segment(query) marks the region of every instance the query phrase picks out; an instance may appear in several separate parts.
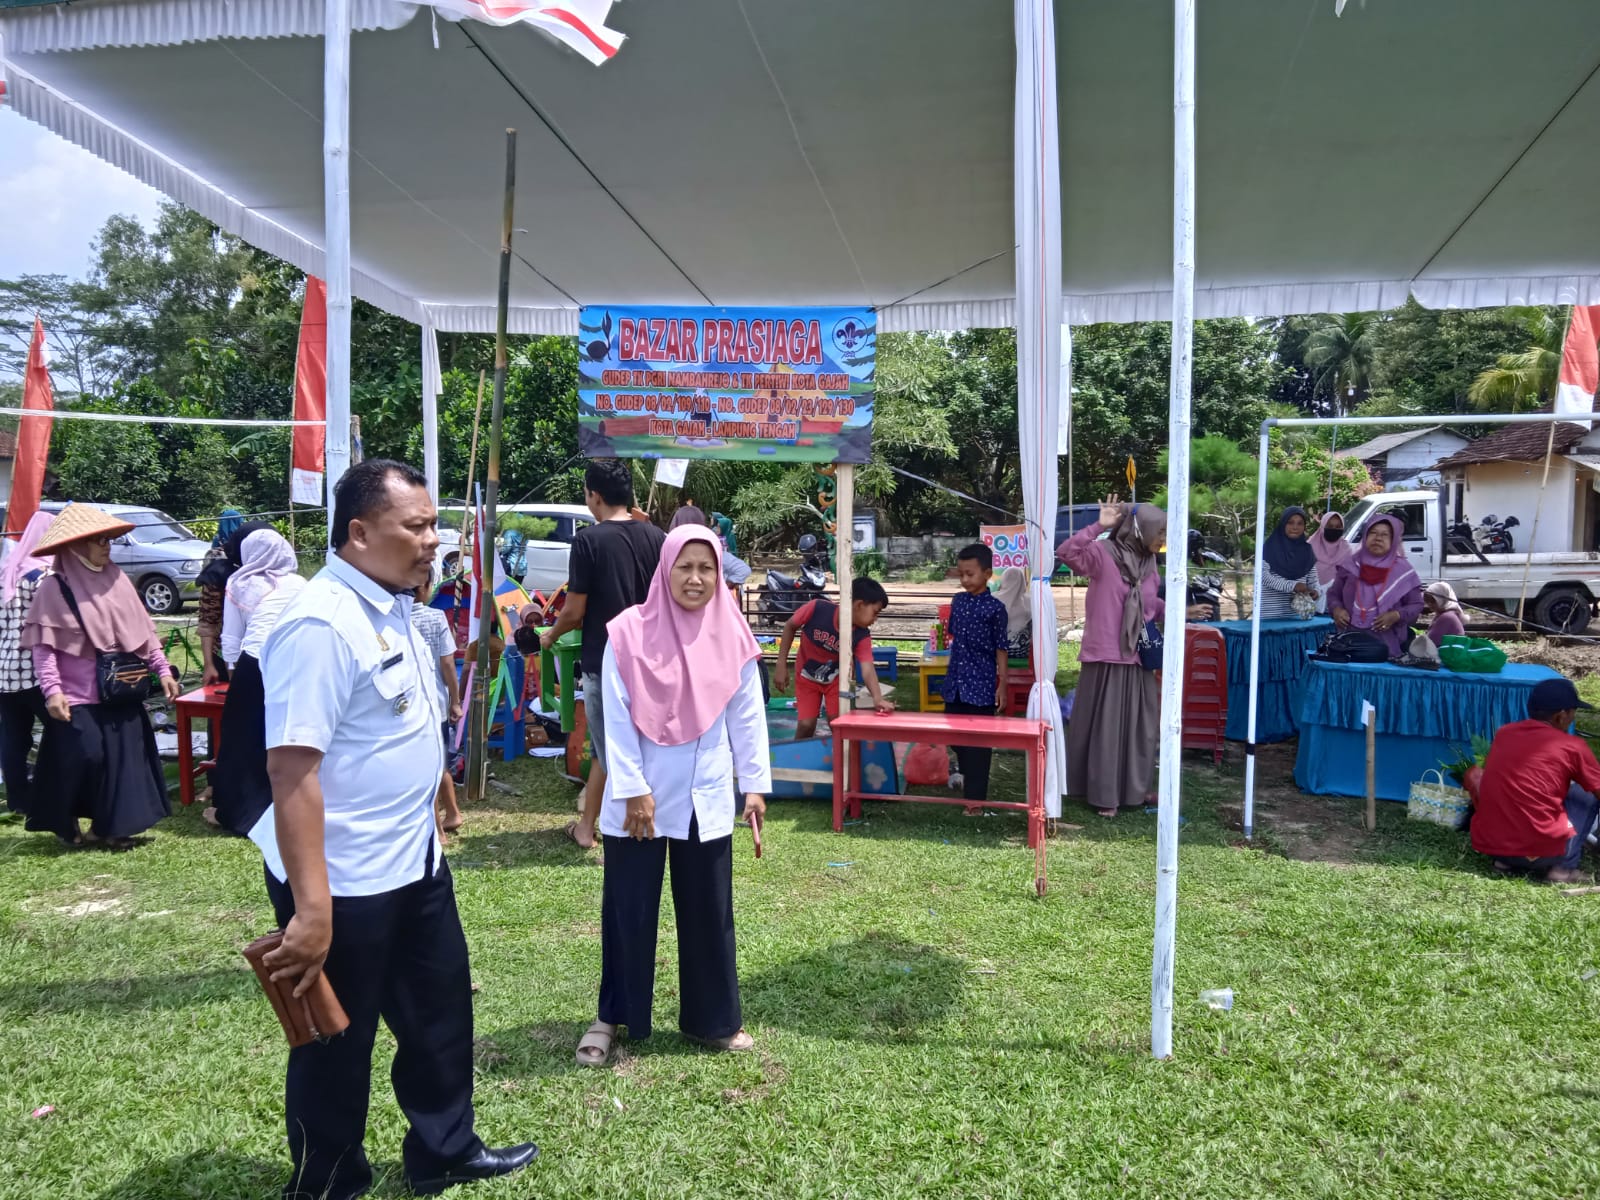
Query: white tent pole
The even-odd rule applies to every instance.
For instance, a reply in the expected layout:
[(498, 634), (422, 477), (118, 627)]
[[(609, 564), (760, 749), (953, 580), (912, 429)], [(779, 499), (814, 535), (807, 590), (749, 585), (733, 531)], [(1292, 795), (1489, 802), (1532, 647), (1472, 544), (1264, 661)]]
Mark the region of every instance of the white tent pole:
[(349, 157), (350, 0), (325, 0), (323, 169), (325, 200), (325, 279), (327, 291), (326, 406), (325, 464), (326, 496), (330, 537), (333, 529), (334, 486), (350, 466), (350, 433), (351, 295)]
[(1243, 823), (1244, 835), (1247, 840), (1253, 838), (1253, 816), (1259, 681), (1259, 654), (1261, 615), (1259, 600), (1263, 585), (1263, 556), (1267, 511), (1267, 460), (1271, 427), (1264, 423), (1261, 430), (1258, 458), (1257, 510), (1252, 595), (1250, 659)]
[(432, 500), (437, 506), (440, 498), (440, 474), (438, 436), (438, 399), (442, 385), (437, 333), (430, 319), (425, 316), (421, 324), (422, 360), (421, 380), (422, 384), (421, 409), (423, 428), (424, 471)]
[(1174, 171), (1173, 278), (1169, 434), (1168, 514), (1169, 544), (1180, 548), (1167, 554), (1167, 610), (1162, 683), (1156, 910), (1152, 981), (1152, 1055), (1159, 1060), (1171, 1058), (1177, 880), (1187, 579), (1186, 533), (1188, 526), (1195, 256), (1194, 252), (1195, 0), (1174, 0)]
[[(836, 578), (839, 589), (839, 710), (842, 715), (852, 711), (856, 689), (853, 650), (852, 600), (853, 570), (854, 464), (838, 463), (835, 470), (835, 538)], [(849, 766), (845, 765), (846, 790), (853, 786), (849, 779)]]

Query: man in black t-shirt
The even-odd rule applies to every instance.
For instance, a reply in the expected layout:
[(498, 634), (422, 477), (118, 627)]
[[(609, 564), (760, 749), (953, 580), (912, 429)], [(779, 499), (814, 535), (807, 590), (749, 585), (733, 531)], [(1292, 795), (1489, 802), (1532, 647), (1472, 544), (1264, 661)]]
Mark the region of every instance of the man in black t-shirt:
[(593, 752), (582, 817), (568, 827), (568, 833), (580, 846), (592, 848), (605, 785), (605, 735), (600, 674), (607, 641), (607, 624), (626, 609), (645, 601), (665, 537), (635, 505), (630, 469), (626, 463), (615, 459), (590, 461), (585, 473), (585, 502), (597, 522), (577, 532), (569, 557), (567, 597), (556, 624), (541, 637), (546, 649), (565, 633), (582, 626), (581, 675), (587, 722)]

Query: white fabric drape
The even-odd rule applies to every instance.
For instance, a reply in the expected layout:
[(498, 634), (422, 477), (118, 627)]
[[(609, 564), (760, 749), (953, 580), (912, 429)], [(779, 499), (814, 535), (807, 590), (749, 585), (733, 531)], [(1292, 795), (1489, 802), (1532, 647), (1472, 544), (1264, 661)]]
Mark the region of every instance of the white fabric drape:
[(1057, 506), (1057, 449), (1061, 352), (1061, 232), (1054, 23), (1051, 0), (1013, 0), (1017, 56), (1014, 125), (1014, 216), (1017, 251), (1016, 288), (1019, 439), (1025, 516), (1028, 530), (1035, 683), (1029, 698), (1028, 715), (1046, 720), (1050, 729), (1045, 802), (1048, 816), (1059, 817), (1066, 782), (1064, 741), (1061, 733), (1059, 701), (1054, 684), (1058, 656), (1056, 616), (1049, 581), (1054, 569), (1054, 519)]
[(435, 504), (439, 504), (440, 494), (437, 402), (442, 389), (442, 378), (436, 330), (425, 313), (421, 326), (421, 339), (422, 349), (421, 372), (424, 468), (430, 494)]
[[(21, 10), (6, 17), (13, 53), (75, 51), (106, 47), (167, 46), (229, 38), (321, 37), (324, 25), (324, 0), (120, 0), (116, 3), (73, 4)], [(401, 28), (415, 18), (417, 6), (398, 0), (351, 0), (352, 28), (357, 31)]]

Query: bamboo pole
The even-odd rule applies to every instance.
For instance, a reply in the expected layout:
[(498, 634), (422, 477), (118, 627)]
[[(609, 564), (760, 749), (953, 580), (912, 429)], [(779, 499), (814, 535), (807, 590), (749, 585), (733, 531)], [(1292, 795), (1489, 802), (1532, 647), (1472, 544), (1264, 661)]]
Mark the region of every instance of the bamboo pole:
[[(480, 376), (477, 393), (474, 422), (470, 446), (468, 471), (464, 499), (465, 510), (463, 515), (461, 537), (460, 541), (461, 553), (464, 557), (472, 517), (475, 507), (473, 496), (474, 472), (486, 378), (486, 372), (480, 368)], [(458, 558), (458, 571), (464, 569), (465, 558)]]
[(1516, 616), (1518, 632), (1523, 632), (1524, 610), (1533, 554), (1549, 475), (1556, 425), (1553, 421), (1549, 426), (1549, 431), (1540, 490), (1538, 495), (1534, 517), (1525, 554), (1525, 561)]
[(490, 674), (490, 644), (497, 616), (493, 582), (500, 467), (501, 440), (507, 365), (507, 320), (512, 252), (516, 143), (516, 130), (506, 129), (506, 156), (497, 306), (494, 376), (485, 480), (485, 517), (479, 554), (483, 577), (479, 582), (480, 603), (478, 645), (478, 667), (474, 687), (474, 700), (484, 716), (475, 748), (478, 771), (477, 780), (468, 780), (468, 797), (482, 799), (486, 791), (487, 771), (485, 748), (489, 727), (487, 696)]
[(1376, 746), (1375, 742), (1376, 726), (1376, 711), (1369, 705), (1365, 709), (1364, 716), (1366, 723), (1365, 739), (1366, 743), (1366, 796), (1365, 827), (1369, 833), (1376, 830)]

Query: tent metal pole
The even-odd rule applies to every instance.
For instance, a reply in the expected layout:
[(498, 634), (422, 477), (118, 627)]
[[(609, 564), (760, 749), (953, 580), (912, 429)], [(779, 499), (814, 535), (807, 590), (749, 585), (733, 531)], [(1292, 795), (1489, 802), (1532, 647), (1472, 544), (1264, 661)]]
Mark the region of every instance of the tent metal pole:
[[(1177, 529), (1178, 546), (1184, 545), (1188, 527), (1195, 258), (1194, 213), (1195, 51), (1195, 0), (1175, 0), (1173, 281), (1169, 431), (1169, 530)], [(1152, 1055), (1158, 1060), (1171, 1058), (1182, 731), (1182, 688), (1185, 672), (1187, 554), (1167, 553), (1168, 610), (1163, 660), (1155, 929), (1152, 978)]]
[(1263, 556), (1267, 511), (1267, 460), (1271, 428), (1264, 422), (1259, 435), (1257, 507), (1251, 607), (1250, 673), (1243, 815), (1244, 836), (1248, 840), (1253, 838), (1259, 680), (1259, 654), (1261, 615), (1260, 598), (1263, 585)]
[(326, 0), (324, 15), (324, 123), (323, 154), (325, 221), (324, 227), (327, 339), (326, 354), (325, 455), (326, 502), (331, 546), (334, 516), (334, 488), (350, 465), (351, 408), (350, 401), (351, 313), (349, 154), (349, 93), (351, 38), (350, 0)]

